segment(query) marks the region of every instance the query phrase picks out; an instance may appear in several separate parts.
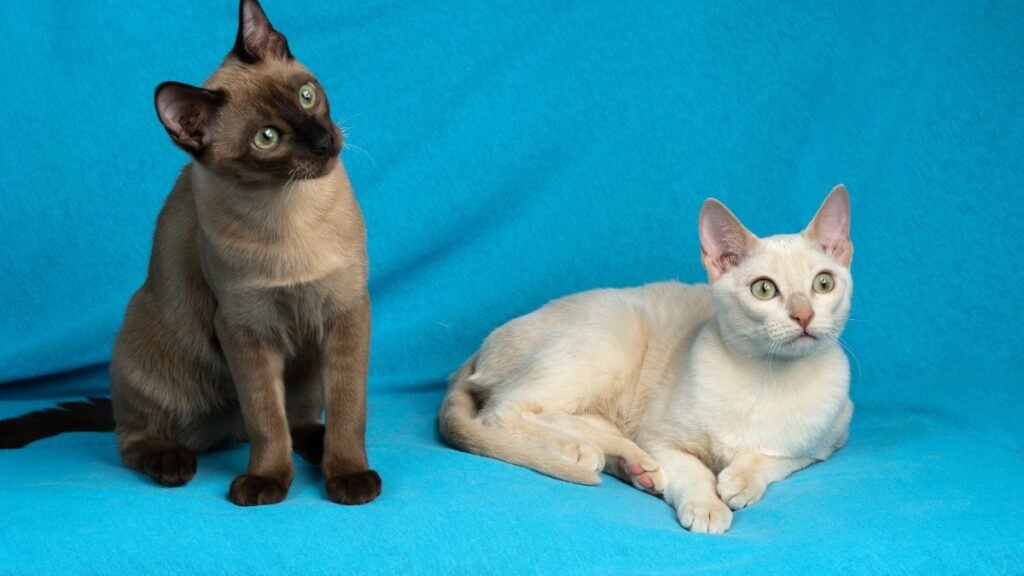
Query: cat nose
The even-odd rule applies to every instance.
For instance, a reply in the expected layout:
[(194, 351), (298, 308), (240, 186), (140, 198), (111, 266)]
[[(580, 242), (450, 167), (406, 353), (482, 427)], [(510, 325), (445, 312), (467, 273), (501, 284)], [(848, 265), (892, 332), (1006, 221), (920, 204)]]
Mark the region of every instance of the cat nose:
[(329, 156), (334, 154), (335, 145), (333, 136), (329, 133), (325, 133), (315, 140), (311, 147), (314, 154), (321, 156)]
[(790, 318), (792, 319), (805, 330), (806, 330), (814, 316), (813, 310), (808, 306), (804, 306), (798, 307), (790, 311)]

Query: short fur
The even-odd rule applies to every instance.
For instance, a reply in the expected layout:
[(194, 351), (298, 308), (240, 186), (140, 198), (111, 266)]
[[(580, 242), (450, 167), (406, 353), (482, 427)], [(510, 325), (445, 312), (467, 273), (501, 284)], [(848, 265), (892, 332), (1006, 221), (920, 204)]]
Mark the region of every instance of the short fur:
[[(252, 444), (248, 471), (233, 481), (228, 497), (238, 505), (269, 504), (284, 499), (293, 477), (292, 449), (323, 467), (329, 497), (337, 503), (358, 504), (372, 500), (380, 493), (381, 479), (368, 465), (364, 441), (366, 414), (365, 393), (370, 331), (370, 302), (367, 290), (367, 260), (363, 218), (339, 158), (343, 135), (331, 120), (326, 95), (311, 73), (293, 58), (284, 37), (274, 29), (256, 0), (241, 0), (236, 46), (202, 88), (165, 82), (156, 91), (156, 111), (172, 139), (194, 159), (181, 173), (158, 219), (147, 279), (130, 301), (115, 347), (111, 367), (113, 413), (122, 461), (167, 486), (187, 483), (195, 473), (196, 453), (246, 439)], [(254, 145), (254, 135), (269, 125), (281, 135), (276, 148), (264, 150)], [(299, 90), (312, 85), (317, 96), (312, 107), (300, 102)], [(319, 419), (326, 407), (326, 429)]]
[[(756, 238), (717, 200), (706, 201), (700, 219), (701, 246), (711, 285), (687, 285), (671, 282), (620, 290), (595, 290), (559, 299), (494, 331), (475, 355), (454, 374), (438, 420), (443, 437), (456, 448), (518, 464), (574, 483), (597, 484), (604, 469), (642, 489), (662, 496), (675, 507), (681, 525), (693, 531), (721, 533), (730, 528), (732, 511), (759, 501), (767, 485), (828, 456), (845, 443), (853, 407), (848, 395), (849, 366), (838, 340), (846, 321), (852, 293), (849, 199), (842, 185), (830, 194), (809, 227), (801, 234)], [(765, 301), (754, 296), (750, 285), (767, 276), (778, 289), (776, 296)], [(834, 276), (834, 289), (822, 294), (811, 287), (823, 270)]]
[(110, 398), (90, 397), (85, 401), (63, 402), (56, 407), (32, 412), (15, 418), (0, 420), (0, 449), (20, 448), (37, 440), (66, 432), (110, 431), (114, 429), (114, 424)]

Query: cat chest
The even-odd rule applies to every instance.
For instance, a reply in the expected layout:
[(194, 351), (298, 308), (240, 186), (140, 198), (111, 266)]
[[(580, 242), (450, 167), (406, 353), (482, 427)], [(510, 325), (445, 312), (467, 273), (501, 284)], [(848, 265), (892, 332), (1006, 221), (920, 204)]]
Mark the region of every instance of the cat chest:
[(752, 389), (748, 386), (719, 386), (717, 394), (706, 396), (699, 416), (712, 443), (712, 451), (720, 458), (728, 460), (738, 453), (759, 453), (783, 457), (817, 457), (831, 440), (837, 422), (848, 399), (845, 388), (832, 382), (804, 382), (790, 386), (764, 386)]
[(291, 242), (277, 246), (239, 245), (220, 248), (217, 260), (226, 277), (234, 284), (254, 288), (284, 288), (307, 285), (344, 283), (347, 276), (358, 280), (364, 273), (365, 253), (330, 242), (307, 242)]
[(337, 318), (363, 299), (365, 291), (365, 281), (357, 274), (353, 275), (343, 269), (329, 276), (310, 282), (282, 285), (235, 286), (219, 299), (219, 307), (239, 325), (245, 326), (254, 333), (261, 334), (268, 340), (281, 343), (285, 348), (292, 348), (306, 342), (316, 342), (322, 339), (325, 328)]

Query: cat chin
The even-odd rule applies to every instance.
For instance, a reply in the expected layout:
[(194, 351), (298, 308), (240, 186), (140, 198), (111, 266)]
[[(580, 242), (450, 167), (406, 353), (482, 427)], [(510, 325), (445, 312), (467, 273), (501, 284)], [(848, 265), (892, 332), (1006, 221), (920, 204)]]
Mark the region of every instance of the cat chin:
[(776, 356), (782, 356), (796, 358), (806, 356), (818, 350), (822, 347), (823, 341), (821, 337), (804, 333), (806, 334), (799, 334), (788, 340), (783, 344), (775, 349)]
[(302, 169), (297, 171), (294, 180), (314, 180), (326, 177), (335, 169), (339, 161), (338, 157), (333, 157), (319, 166), (307, 166)]

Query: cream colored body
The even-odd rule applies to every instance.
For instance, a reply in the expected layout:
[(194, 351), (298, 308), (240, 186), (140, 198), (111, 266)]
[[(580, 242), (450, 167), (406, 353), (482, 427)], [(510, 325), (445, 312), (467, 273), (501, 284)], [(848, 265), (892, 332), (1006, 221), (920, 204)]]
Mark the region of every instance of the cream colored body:
[[(599, 472), (605, 469), (662, 496), (677, 509), (681, 524), (694, 531), (723, 532), (731, 525), (732, 510), (750, 505), (760, 499), (768, 485), (813, 462), (823, 460), (845, 443), (851, 415), (848, 362), (837, 340), (849, 308), (852, 281), (848, 271), (802, 236), (778, 236), (759, 241), (746, 252), (743, 263), (711, 286), (667, 282), (620, 290), (595, 290), (556, 300), (495, 330), (472, 359), (455, 376), (441, 413), (441, 432), (456, 447), (534, 468), (550, 475), (579, 483), (599, 483)], [(817, 338), (795, 339), (786, 303), (778, 302), (779, 311), (761, 302), (748, 302), (750, 275), (762, 274), (771, 269), (778, 285), (793, 293), (792, 302), (811, 300), (818, 316), (806, 330)], [(831, 294), (804, 294), (796, 288), (823, 268), (835, 268), (837, 288)], [(641, 467), (654, 486), (639, 485), (636, 477), (619, 468), (620, 461)]]

